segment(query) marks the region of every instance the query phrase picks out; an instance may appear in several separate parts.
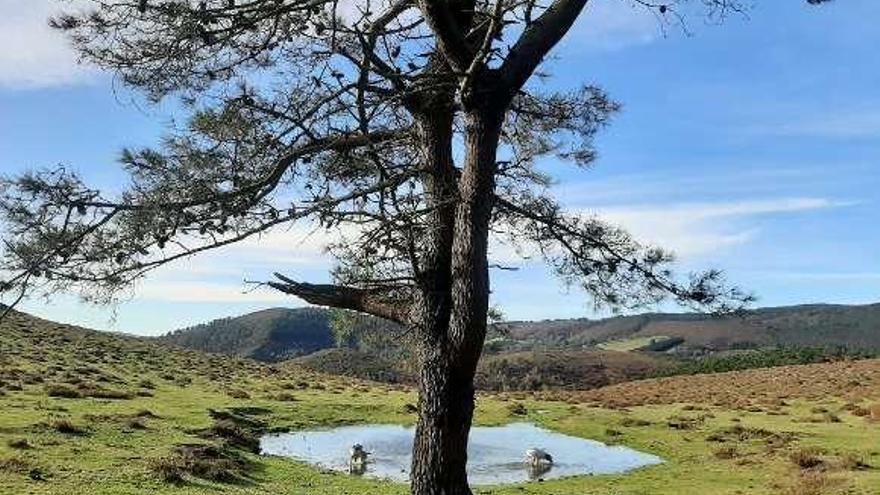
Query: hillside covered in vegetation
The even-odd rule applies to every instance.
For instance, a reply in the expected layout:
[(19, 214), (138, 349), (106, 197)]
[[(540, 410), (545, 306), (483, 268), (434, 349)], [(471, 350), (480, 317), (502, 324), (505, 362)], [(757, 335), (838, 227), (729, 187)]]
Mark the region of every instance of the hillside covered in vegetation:
[[(880, 305), (856, 306), (812, 305), (754, 310), (739, 316), (721, 318), (702, 314), (648, 314), (593, 320), (582, 319), (500, 323), (494, 326), (486, 344), (476, 380), (477, 387), (486, 390), (589, 389), (653, 376), (718, 372), (871, 357), (880, 352)], [(275, 309), (224, 319), (167, 334), (161, 341), (192, 349), (274, 362), (292, 359), (300, 366), (317, 372), (394, 383), (416, 383), (411, 352), (399, 327), (375, 318), (350, 318), (355, 330), (341, 331), (334, 323), (334, 313), (320, 308)]]
[(200, 351), (246, 357), (265, 362), (277, 362), (331, 347), (333, 343), (329, 322), (329, 311), (318, 308), (301, 308), (295, 309), (273, 308), (233, 318), (226, 318), (172, 332), (160, 338), (165, 342)]
[[(646, 347), (652, 338), (675, 339), (675, 346), (666, 350), (685, 355), (698, 355), (721, 351), (770, 347), (809, 347), (846, 348), (852, 350), (880, 351), (880, 304), (859, 306), (835, 305), (810, 305), (757, 309), (735, 316), (721, 317), (705, 314), (685, 314), (651, 313), (594, 320), (584, 319), (508, 322), (496, 326), (486, 347), (488, 352), (575, 348), (606, 348), (607, 344), (629, 340), (644, 341)], [(330, 311), (318, 308), (275, 308), (238, 317), (218, 320), (194, 327), (174, 331), (163, 337), (164, 341), (193, 349), (249, 357), (263, 361), (274, 362), (332, 347), (334, 343)], [(384, 326), (376, 324), (374, 332), (393, 332), (393, 325)]]
[(839, 305), (815, 304), (751, 310), (735, 316), (721, 317), (705, 314), (682, 314), (652, 313), (595, 320), (581, 319), (507, 323), (508, 337), (501, 343), (496, 345), (500, 348), (527, 348), (539, 346), (598, 346), (608, 342), (651, 337), (673, 337), (681, 339), (675, 350), (681, 354), (697, 354), (736, 349), (751, 349), (773, 346), (802, 347), (843, 347), (854, 350), (880, 350), (880, 304), (864, 305)]
[[(0, 493), (125, 495), (296, 494), (307, 486), (310, 494), (373, 493), (380, 495), (403, 495), (406, 485), (318, 470), (296, 460), (258, 455), (259, 436), (266, 432), (360, 423), (414, 423), (417, 399), (410, 388), (315, 374), (289, 362), (277, 365), (181, 349), (158, 341), (93, 331), (15, 313), (0, 323)], [(632, 447), (664, 458), (663, 464), (619, 475), (584, 476), (516, 485), (480, 487), (479, 494), (577, 495), (612, 492), (621, 495), (874, 495), (880, 485), (880, 429), (880, 360), (862, 360), (709, 375), (683, 376), (619, 384), (588, 391), (559, 391), (480, 394), (475, 421), (481, 425), (528, 422), (571, 435)], [(546, 361), (559, 362), (568, 357), (547, 353)], [(518, 364), (511, 359), (504, 369), (515, 374)]]

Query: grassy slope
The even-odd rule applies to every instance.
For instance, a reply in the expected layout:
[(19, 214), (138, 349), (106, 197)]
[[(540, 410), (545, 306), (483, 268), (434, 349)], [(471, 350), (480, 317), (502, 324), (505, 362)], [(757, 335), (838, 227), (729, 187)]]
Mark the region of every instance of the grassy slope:
[[(403, 405), (416, 402), (412, 393), (404, 389), (310, 375), (292, 366), (277, 368), (158, 346), (153, 343), (78, 330), (22, 317), (0, 324), (0, 463), (0, 493), (19, 494), (294, 494), (326, 495), (351, 493), (404, 494), (406, 487), (339, 474), (318, 472), (298, 462), (245, 454), (256, 466), (246, 480), (233, 484), (220, 484), (190, 477), (181, 485), (163, 483), (149, 466), (169, 455), (176, 444), (208, 441), (195, 433), (211, 424), (208, 408), (264, 407), (269, 428), (290, 428), (363, 422), (413, 422)], [(762, 381), (753, 375), (740, 386), (704, 389), (699, 402), (650, 404), (651, 399), (634, 402), (624, 409), (598, 395), (562, 393), (539, 400), (528, 394), (479, 397), (477, 419), (482, 425), (528, 420), (562, 432), (631, 446), (663, 456), (668, 463), (625, 475), (584, 477), (498, 488), (479, 488), (478, 493), (666, 495), (809, 494), (809, 487), (818, 487), (816, 493), (876, 494), (880, 489), (880, 469), (854, 470), (843, 467), (845, 453), (855, 452), (868, 463), (880, 467), (880, 426), (863, 415), (880, 396), (877, 381), (858, 386), (857, 403), (846, 407), (842, 399), (801, 400), (792, 394), (782, 402), (769, 394), (753, 393), (744, 386)], [(152, 393), (124, 400), (47, 397), (47, 387), (67, 382), (73, 387), (81, 380), (83, 388)], [(812, 445), (823, 449), (820, 468), (802, 470), (789, 459), (790, 455)], [(840, 381), (875, 379), (865, 368), (832, 368), (824, 374), (842, 373)], [(659, 396), (687, 386), (694, 377), (680, 377), (652, 385)], [(51, 424), (65, 418), (87, 430), (80, 436), (58, 433)], [(146, 419), (146, 429), (132, 428), (130, 417), (145, 408), (159, 417)], [(522, 403), (528, 411), (524, 416), (514, 415), (513, 403)], [(47, 480), (32, 481), (27, 473), (37, 468)], [(9, 444), (25, 438), (32, 448), (22, 450)], [(715, 399), (732, 394), (742, 399), (735, 404)], [(808, 397), (808, 382), (792, 392)], [(250, 398), (231, 398), (239, 389), (248, 391)], [(786, 442), (784, 432), (796, 434)], [(763, 380), (775, 379), (770, 370)], [(626, 394), (625, 387), (611, 391)]]
[(614, 340), (601, 343), (597, 347), (606, 350), (622, 352), (629, 352), (638, 350), (646, 347), (652, 344), (668, 340), (669, 336), (655, 335), (656, 336), (640, 337), (622, 340)]

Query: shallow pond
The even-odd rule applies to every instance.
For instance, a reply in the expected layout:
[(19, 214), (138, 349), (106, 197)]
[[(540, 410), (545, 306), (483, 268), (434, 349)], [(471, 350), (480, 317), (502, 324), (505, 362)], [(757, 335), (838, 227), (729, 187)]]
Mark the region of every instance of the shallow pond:
[[(658, 457), (621, 446), (609, 446), (600, 442), (570, 436), (543, 429), (531, 424), (517, 423), (499, 427), (474, 427), (470, 434), (468, 471), (470, 483), (479, 485), (523, 482), (532, 479), (550, 479), (577, 475), (618, 473), (663, 462)], [(301, 431), (266, 436), (261, 439), (262, 454), (295, 458), (323, 468), (348, 472), (349, 448), (354, 444), (360, 444), (371, 453), (365, 471), (358, 474), (401, 482), (408, 481), (414, 429), (396, 425), (360, 425), (323, 430)], [(542, 448), (554, 457), (554, 465), (538, 470), (526, 466), (524, 453), (530, 447)]]

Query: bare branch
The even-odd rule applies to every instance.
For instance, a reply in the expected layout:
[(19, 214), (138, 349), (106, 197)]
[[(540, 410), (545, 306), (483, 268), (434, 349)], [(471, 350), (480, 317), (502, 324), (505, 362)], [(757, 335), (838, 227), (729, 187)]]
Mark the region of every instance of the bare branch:
[(369, 314), (402, 324), (408, 323), (409, 308), (408, 301), (398, 294), (393, 296), (389, 295), (389, 291), (381, 289), (363, 289), (336, 285), (322, 284), (317, 285), (295, 281), (276, 272), (275, 276), (280, 282), (269, 281), (268, 285), (282, 292), (296, 296), (311, 304), (351, 310)]

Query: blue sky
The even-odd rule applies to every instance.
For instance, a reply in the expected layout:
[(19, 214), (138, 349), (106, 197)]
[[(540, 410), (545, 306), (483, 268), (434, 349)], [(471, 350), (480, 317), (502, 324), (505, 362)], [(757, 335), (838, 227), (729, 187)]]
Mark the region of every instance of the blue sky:
[[(596, 0), (546, 67), (555, 76), (546, 83), (548, 88), (571, 88), (586, 82), (602, 85), (625, 109), (598, 139), (601, 158), (588, 172), (549, 160), (542, 165), (558, 178), (557, 192), (571, 210), (601, 215), (630, 229), (639, 238), (671, 248), (679, 254), (681, 269), (723, 268), (731, 281), (755, 292), (763, 306), (814, 302), (865, 303), (880, 301), (880, 236), (877, 192), (880, 185), (880, 31), (876, 27), (880, 6), (875, 0), (844, 0), (811, 9), (801, 1), (756, 0), (748, 18), (732, 18), (720, 26), (691, 17), (688, 36), (674, 25), (662, 30), (654, 18), (631, 9), (626, 0)], [(1, 0), (0, 45), (17, 49), (0, 51), (0, 172), (9, 173), (61, 163), (74, 167), (99, 186), (114, 189), (124, 182), (114, 163), (120, 147), (154, 143), (170, 119), (168, 108), (141, 106), (109, 77), (79, 66), (63, 42), (45, 29), (43, 20), (58, 5), (48, 0)], [(114, 308), (84, 306), (73, 295), (27, 302), (24, 309), (52, 319), (105, 329), (152, 334), (207, 320), (273, 306), (301, 304), (272, 291), (243, 294), (243, 279), (259, 279), (278, 269), (304, 279), (325, 281), (328, 261), (321, 251), (322, 237), (300, 228), (161, 270), (133, 290), (126, 301)], [(563, 289), (540, 265), (524, 265), (520, 271), (493, 274), (493, 299), (510, 319), (536, 319), (595, 316), (584, 294)], [(508, 253), (500, 247), (492, 255), (504, 260)]]

